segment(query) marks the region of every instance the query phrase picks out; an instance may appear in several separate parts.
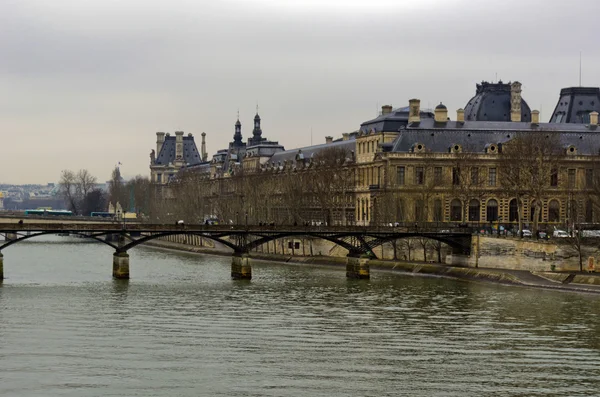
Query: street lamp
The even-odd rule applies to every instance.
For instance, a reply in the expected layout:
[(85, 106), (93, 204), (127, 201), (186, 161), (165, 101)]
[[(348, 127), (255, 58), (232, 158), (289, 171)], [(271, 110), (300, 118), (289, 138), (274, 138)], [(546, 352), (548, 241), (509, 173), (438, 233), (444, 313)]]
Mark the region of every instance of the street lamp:
[(248, 224), (248, 213), (246, 210), (245, 215), (245, 225), (247, 228)]

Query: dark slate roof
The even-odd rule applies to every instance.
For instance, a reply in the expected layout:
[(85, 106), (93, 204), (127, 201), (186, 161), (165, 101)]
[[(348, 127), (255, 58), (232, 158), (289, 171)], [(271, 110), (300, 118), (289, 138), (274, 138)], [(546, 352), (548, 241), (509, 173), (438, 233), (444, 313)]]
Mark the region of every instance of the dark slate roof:
[(561, 133), (561, 141), (565, 147), (571, 145), (575, 146), (580, 154), (596, 154), (600, 146), (600, 126), (593, 129), (585, 125), (571, 124), (541, 123), (537, 126), (523, 122), (494, 122), (466, 121), (462, 123), (451, 121), (444, 123), (437, 123), (433, 120), (424, 120), (416, 127), (410, 126), (402, 131), (394, 143), (393, 152), (410, 152), (416, 143), (423, 144), (427, 151), (439, 153), (449, 151), (451, 147), (457, 144), (470, 151), (483, 153), (490, 144), (504, 143), (515, 137), (515, 134), (525, 131), (542, 134), (547, 131)]
[[(377, 132), (396, 132), (406, 127), (408, 123), (409, 111), (409, 107), (403, 107), (392, 110), (392, 112), (388, 114), (383, 114), (374, 119), (362, 123), (360, 127), (360, 132), (370, 132), (374, 130)], [(433, 113), (426, 111), (421, 111), (420, 114), (422, 119), (429, 118), (433, 118)]]
[(560, 123), (589, 123), (589, 114), (593, 111), (600, 112), (600, 89), (596, 87), (572, 87), (568, 88), (563, 88), (560, 93), (560, 96), (554, 111), (550, 119), (551, 122)]
[[(188, 165), (195, 165), (202, 162), (201, 155), (196, 146), (193, 136), (183, 136), (183, 160)], [(166, 136), (162, 148), (155, 161), (155, 165), (167, 165), (175, 161), (175, 150), (176, 136)]]
[(296, 156), (300, 150), (305, 159), (309, 159), (317, 153), (322, 150), (334, 147), (347, 149), (349, 151), (355, 151), (356, 143), (354, 136), (347, 140), (338, 140), (328, 144), (322, 144), (288, 150), (276, 153), (268, 161), (276, 163), (287, 161), (295, 161)]
[[(465, 120), (490, 121), (511, 121), (511, 83), (505, 84), (501, 82), (495, 83), (482, 82), (476, 85), (477, 89), (475, 97), (471, 98), (465, 108)], [(526, 122), (531, 120), (531, 111), (526, 101), (521, 99), (521, 120)]]

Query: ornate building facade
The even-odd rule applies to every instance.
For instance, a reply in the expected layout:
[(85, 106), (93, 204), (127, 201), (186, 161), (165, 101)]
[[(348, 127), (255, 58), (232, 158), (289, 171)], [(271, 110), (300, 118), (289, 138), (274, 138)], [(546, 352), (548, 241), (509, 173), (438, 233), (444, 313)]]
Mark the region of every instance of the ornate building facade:
[[(253, 134), (247, 142), (243, 142), (240, 121), (236, 122), (233, 140), (227, 149), (219, 150), (210, 161), (190, 165), (188, 169), (197, 174), (198, 195), (206, 204), (203, 211), (221, 219), (237, 222), (242, 218), (249, 222), (354, 224), (367, 225), (402, 222), (501, 223), (549, 222), (554, 224), (597, 221), (594, 195), (599, 175), (600, 131), (598, 127), (598, 89), (567, 88), (562, 90), (557, 107), (549, 123), (540, 123), (538, 110), (531, 110), (521, 95), (521, 83), (493, 83), (481, 82), (464, 109), (457, 109), (455, 120), (450, 120), (447, 107), (441, 103), (432, 111), (421, 111), (419, 99), (410, 100), (408, 106), (396, 109), (386, 104), (377, 118), (363, 122), (356, 132), (342, 134), (340, 139), (326, 138), (327, 143), (285, 151), (282, 145), (263, 138), (259, 115), (255, 115)], [(174, 167), (183, 163), (174, 140), (175, 149), (160, 148), (159, 153), (175, 152)], [(188, 153), (194, 154), (193, 147), (188, 145)]]

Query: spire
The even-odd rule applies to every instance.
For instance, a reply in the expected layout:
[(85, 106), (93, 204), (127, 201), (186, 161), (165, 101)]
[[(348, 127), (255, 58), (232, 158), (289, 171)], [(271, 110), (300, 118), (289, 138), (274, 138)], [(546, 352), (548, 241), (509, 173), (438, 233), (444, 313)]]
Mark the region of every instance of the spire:
[(205, 139), (206, 133), (204, 132), (202, 132), (201, 137), (202, 135), (201, 148), (201, 153), (202, 161), (207, 161), (208, 155), (206, 149), (206, 143)]
[(233, 146), (240, 146), (242, 145), (242, 141), (241, 124), (239, 118), (239, 109), (238, 111), (238, 116), (237, 120), (235, 124), (235, 132), (233, 138), (234, 139)]
[(252, 145), (253, 144), (257, 144), (261, 142), (262, 140), (262, 136), (261, 138), (262, 133), (261, 124), (261, 119), (258, 113), (258, 103), (257, 105), (257, 112), (254, 118), (254, 123), (253, 136), (251, 140)]

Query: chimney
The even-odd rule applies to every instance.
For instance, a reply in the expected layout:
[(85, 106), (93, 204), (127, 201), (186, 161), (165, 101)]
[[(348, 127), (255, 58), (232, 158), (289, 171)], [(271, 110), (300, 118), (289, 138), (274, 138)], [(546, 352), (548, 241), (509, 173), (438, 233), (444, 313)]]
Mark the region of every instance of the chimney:
[(511, 84), (511, 122), (521, 122), (521, 83), (515, 82)]
[(409, 102), (409, 114), (408, 123), (419, 123), (420, 121), (420, 100), (418, 99), (410, 99)]
[(350, 140), (349, 139), (349, 133), (344, 133), (342, 134), (343, 140), (344, 141)]
[(157, 132), (156, 135), (157, 135), (157, 139), (156, 144), (157, 144), (156, 157), (158, 157), (161, 149), (165, 140), (165, 133), (163, 132)]
[(465, 113), (464, 109), (460, 108), (457, 111), (457, 117), (456, 121), (459, 123), (464, 123), (464, 113)]
[(539, 125), (539, 111), (537, 110), (533, 110), (531, 113), (531, 124), (536, 126)]
[(384, 115), (390, 114), (392, 111), (392, 106), (390, 105), (383, 105), (381, 114)]
[(441, 103), (435, 108), (434, 114), (434, 118), (435, 122), (440, 123), (446, 123), (448, 119), (447, 112), (447, 107)]
[(599, 113), (595, 111), (594, 111), (590, 113), (590, 126), (596, 127), (598, 124), (598, 117)]
[(327, 136), (325, 138), (326, 140), (326, 144), (331, 144), (333, 141), (333, 137), (331, 136)]
[(201, 147), (201, 151), (202, 161), (207, 161), (207, 156), (208, 158), (206, 147), (206, 143), (205, 139), (206, 133), (204, 132), (202, 132), (201, 137), (202, 135)]
[(176, 146), (175, 158), (178, 159), (183, 159), (183, 136), (184, 132), (182, 131), (177, 131), (175, 132), (176, 138)]

